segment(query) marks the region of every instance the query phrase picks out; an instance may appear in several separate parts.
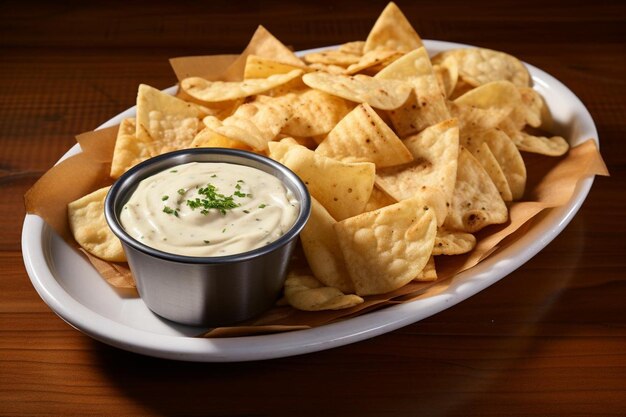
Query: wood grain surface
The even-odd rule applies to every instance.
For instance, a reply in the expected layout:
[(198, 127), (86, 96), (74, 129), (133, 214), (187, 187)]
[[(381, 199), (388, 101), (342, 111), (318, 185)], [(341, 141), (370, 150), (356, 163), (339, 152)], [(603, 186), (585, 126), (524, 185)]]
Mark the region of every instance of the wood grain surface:
[(340, 1), (287, 2), (275, 1), (154, 1), (149, 2), (9, 1), (0, 2), (0, 398), (0, 416), (168, 415), (263, 416), (268, 415), (451, 416), (592, 415), (625, 416), (626, 408), (626, 3), (621, 1), (397, 1), (423, 38), (467, 43), (507, 51), (559, 78), (586, 104), (598, 127), (602, 152), (612, 177), (598, 178), (579, 213), (561, 235), (521, 268), (481, 293), (433, 317), (367, 341), (308, 355), (250, 363), (198, 364), (155, 359), (112, 348), (78, 332), (55, 315), (37, 295), (25, 271), (20, 247), (24, 192), (75, 143), (74, 135), (94, 128), (134, 103), (138, 83), (164, 88), (176, 82), (167, 59), (178, 56), (240, 52), (259, 23), (297, 50), (364, 38), (386, 2)]

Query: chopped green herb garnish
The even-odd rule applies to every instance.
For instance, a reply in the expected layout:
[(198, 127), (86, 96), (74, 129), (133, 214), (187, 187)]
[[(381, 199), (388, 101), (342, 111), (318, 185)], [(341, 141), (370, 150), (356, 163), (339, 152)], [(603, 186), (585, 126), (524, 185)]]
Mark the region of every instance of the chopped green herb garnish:
[(213, 185), (209, 183), (206, 187), (201, 188), (197, 191), (203, 198), (196, 197), (195, 199), (186, 201), (187, 205), (194, 210), (201, 207), (201, 213), (205, 215), (208, 214), (210, 209), (217, 209), (224, 215), (226, 214), (226, 210), (232, 209), (240, 206), (240, 204), (234, 202), (233, 196), (226, 196), (217, 192), (217, 188)]
[(179, 217), (178, 211), (177, 209), (173, 209), (167, 206), (164, 206), (163, 211), (165, 213), (169, 214), (173, 214), (177, 217)]
[(262, 209), (266, 207), (268, 205), (265, 204), (261, 204), (257, 207), (261, 209)]
[(179, 195), (184, 195), (186, 191), (186, 190), (182, 188), (177, 191)]
[(244, 213), (248, 214), (251, 212), (248, 210), (243, 210)]
[(210, 177), (212, 178), (216, 178), (217, 176), (218, 175), (214, 174)]
[(226, 230), (226, 229), (225, 227), (222, 231), (223, 234)]
[(165, 195), (163, 196), (162, 196), (161, 200), (164, 201), (168, 200), (169, 196)]
[(179, 171), (175, 170), (172, 170), (169, 172), (173, 173), (177, 173)]
[(246, 194), (239, 191), (235, 191), (234, 194), (236, 196), (242, 198), (247, 196)]

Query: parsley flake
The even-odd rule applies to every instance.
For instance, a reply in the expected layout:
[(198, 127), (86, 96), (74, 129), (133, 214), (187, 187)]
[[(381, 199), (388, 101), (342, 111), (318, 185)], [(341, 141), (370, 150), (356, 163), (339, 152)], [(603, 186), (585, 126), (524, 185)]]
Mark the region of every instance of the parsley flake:
[(227, 210), (241, 206), (239, 203), (234, 202), (233, 196), (226, 196), (218, 192), (217, 188), (213, 185), (209, 183), (206, 187), (203, 187), (198, 190), (198, 194), (202, 197), (197, 197), (194, 199), (187, 199), (186, 204), (193, 210), (200, 208), (202, 214), (207, 215), (210, 209), (217, 209), (223, 215), (225, 215)]

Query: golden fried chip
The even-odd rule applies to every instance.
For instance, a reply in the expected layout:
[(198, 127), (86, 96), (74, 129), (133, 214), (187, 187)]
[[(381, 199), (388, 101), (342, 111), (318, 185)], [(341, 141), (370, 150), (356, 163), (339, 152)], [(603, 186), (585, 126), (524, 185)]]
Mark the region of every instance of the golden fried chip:
[(436, 270), (435, 260), (434, 256), (431, 255), (427, 263), (420, 273), (415, 277), (413, 281), (435, 281), (438, 277)]
[(455, 104), (465, 105), (481, 109), (488, 109), (492, 108), (503, 109), (507, 109), (509, 113), (523, 106), (522, 97), (518, 88), (512, 83), (508, 81), (494, 81), (482, 85), (471, 90), (454, 100)]
[(91, 254), (101, 259), (112, 262), (126, 262), (126, 257), (120, 241), (109, 228), (104, 215), (104, 201), (110, 187), (104, 187), (68, 204), (68, 221), (75, 240), (81, 247)]
[(346, 295), (338, 289), (333, 287), (325, 286), (312, 276), (289, 274), (285, 282), (284, 287), (285, 298), (290, 305), (298, 310), (309, 311), (336, 310), (353, 307), (364, 302), (362, 298), (353, 294)]
[(366, 212), (375, 210), (397, 203), (397, 200), (396, 200), (380, 189), (375, 185), (372, 192), (364, 210)]
[(373, 26), (367, 38), (363, 49), (365, 53), (373, 50), (380, 49), (394, 50), (404, 52), (408, 52), (422, 46), (422, 42), (420, 37), (402, 12), (395, 3), (389, 2)]
[(391, 110), (400, 107), (407, 99), (411, 91), (411, 85), (403, 81), (387, 79), (388, 80), (378, 79), (360, 74), (351, 76), (345, 75), (331, 74), (322, 72), (306, 73), (301, 79), (310, 87), (358, 103), (369, 103), (372, 107), (384, 110)]
[(448, 230), (472, 233), (477, 231), (488, 225), (505, 223), (508, 218), (508, 210), (495, 185), (478, 161), (465, 148), (461, 148), (459, 153), (456, 183), (451, 206), (444, 225)]
[(403, 53), (397, 51), (383, 50), (372, 50), (361, 56), (357, 62), (347, 67), (344, 74), (355, 74), (371, 69), (374, 74), (376, 73), (403, 55)]
[[(439, 190), (442, 196), (444, 207), (451, 202), (455, 184), (459, 144), (459, 130), (455, 119), (451, 119), (428, 128), (417, 134), (406, 139), (404, 143), (413, 155), (414, 161), (406, 165), (378, 170), (376, 184), (391, 196), (399, 201), (413, 197), (423, 190), (430, 189)], [(441, 214), (437, 218), (442, 221)]]
[(337, 65), (318, 63), (308, 64), (308, 68), (315, 71), (319, 71), (326, 72), (332, 74), (345, 74), (345, 72), (346, 68)]
[(345, 264), (333, 227), (336, 222), (324, 207), (314, 198), (312, 198), (311, 214), (307, 223), (300, 235), (300, 238), (305, 256), (312, 271), (315, 277), (326, 286), (334, 287), (345, 293), (354, 293), (354, 288), (347, 270)]
[(511, 112), (509, 107), (502, 108), (492, 107), (484, 109), (469, 105), (458, 104), (454, 102), (448, 102), (448, 106), (450, 110), (451, 115), (458, 120), (460, 131), (472, 130), (473, 131), (479, 129), (486, 130), (498, 127), (506, 120)]
[(340, 221), (334, 225), (349, 273), (358, 295), (382, 294), (400, 288), (418, 276), (429, 260), (433, 249), (437, 226), (434, 212), (419, 199), (413, 198), (389, 206)]
[(354, 104), (339, 97), (316, 90), (308, 90), (285, 95), (277, 98), (286, 109), (285, 113), (290, 118), (283, 127), (280, 133), (296, 137), (310, 137), (328, 134), (336, 124), (352, 110)]
[(253, 150), (250, 146), (243, 142), (223, 136), (208, 128), (205, 128), (197, 134), (192, 142), (190, 147), (194, 148), (197, 147), (213, 147), (237, 149), (248, 150)]
[(523, 196), (525, 188), (527, 177), (526, 167), (523, 159), (519, 151), (507, 134), (500, 130), (496, 129), (491, 129), (482, 133), (481, 140), (487, 143), (493, 155), (500, 166), (510, 188), (513, 200), (519, 200)]
[(176, 93), (176, 97), (187, 102), (194, 104), (200, 113), (199, 118), (201, 119), (207, 116), (213, 116), (219, 118), (220, 120), (232, 114), (244, 101), (244, 99), (240, 99), (208, 103), (197, 100), (187, 94), (180, 87)]
[(267, 143), (275, 138), (288, 121), (290, 116), (288, 107), (283, 105), (283, 101), (275, 98), (269, 98), (244, 104), (237, 109), (234, 114), (220, 122), (217, 118), (208, 116), (202, 120), (207, 128), (218, 134), (244, 143), (255, 150), (263, 150), (267, 149)]
[(445, 93), (447, 97), (451, 97), (456, 87), (458, 80), (458, 64), (456, 60), (453, 56), (448, 56), (439, 64), (433, 65), (433, 70), (440, 85), (441, 90)]
[(511, 189), (505, 176), (503, 170), (496, 159), (489, 146), (486, 142), (482, 142), (481, 144), (473, 149), (469, 149), (488, 174), (505, 202), (513, 200)]
[(201, 113), (195, 105), (172, 96), (142, 83), (138, 88), (136, 123), (136, 136), (142, 143), (152, 143), (154, 149), (158, 149), (158, 154), (189, 147), (199, 128), (200, 122), (199, 118)]
[(363, 51), (365, 43), (365, 41), (351, 41), (340, 45), (338, 48), (339, 51), (356, 55), (360, 56), (363, 55)]
[(445, 93), (440, 87), (425, 48), (421, 47), (406, 54), (389, 65), (376, 74), (375, 78), (381, 80), (403, 80), (413, 86), (412, 93), (408, 99), (401, 107), (388, 112), (398, 136), (402, 139), (409, 135), (420, 131), (428, 127), (451, 118), (445, 100)]
[(444, 228), (438, 228), (433, 250), (433, 255), (456, 255), (470, 252), (476, 246), (476, 240), (475, 236), (469, 233), (459, 232), (453, 232), (449, 231)]
[(242, 78), (248, 55), (255, 55), (264, 58), (298, 67), (304, 67), (304, 63), (286, 46), (275, 37), (260, 24), (243, 52), (239, 56), (227, 69), (220, 78), (226, 81), (240, 81)]
[[(283, 142), (269, 142), (270, 156), (287, 166), (299, 176), (307, 186), (312, 196), (320, 202), (336, 220), (341, 220), (363, 212), (372, 191), (375, 177), (375, 165), (369, 162), (347, 163), (320, 155), (300, 145), (295, 145)], [(281, 149), (287, 146), (288, 150)]]
[(347, 67), (358, 62), (359, 62), (359, 55), (337, 50), (324, 50), (326, 51), (314, 52), (304, 55), (304, 61), (310, 64), (319, 63), (329, 65), (335, 65), (343, 67)]
[(542, 126), (546, 106), (540, 94), (530, 87), (518, 87), (521, 97), (522, 105), (515, 109), (511, 117), (521, 125), (528, 125), (536, 128)]
[(247, 97), (265, 92), (300, 77), (303, 73), (303, 69), (294, 69), (287, 73), (280, 73), (272, 75), (266, 78), (261, 78), (247, 79), (243, 81), (210, 81), (200, 77), (191, 77), (183, 79), (180, 84), (181, 88), (189, 95), (195, 99), (204, 102), (219, 102)]
[[(452, 92), (448, 97), (450, 100), (454, 100), (459, 97), (466, 93), (475, 87), (465, 81), (457, 75), (457, 81), (454, 88)], [(457, 66), (457, 71), (458, 69), (458, 64)], [(433, 64), (436, 65), (440, 65), (438, 64)]]
[(494, 81), (506, 80), (511, 82), (520, 87), (525, 87), (530, 85), (530, 76), (528, 70), (522, 62), (513, 56), (503, 52), (482, 48), (462, 48), (442, 52), (433, 57), (433, 63), (439, 63), (449, 56), (453, 56), (457, 61), (459, 65), (459, 76), (466, 82), (475, 87), (484, 84)]
[(136, 118), (127, 118), (122, 121), (120, 125), (115, 143), (111, 166), (110, 174), (112, 178), (116, 179), (129, 169), (139, 163), (151, 157), (158, 155), (160, 150), (155, 148), (153, 140), (141, 140), (136, 137)]
[(247, 55), (246, 64), (244, 71), (244, 79), (264, 79), (276, 74), (287, 74), (294, 70), (303, 69), (299, 66), (296, 66), (291, 64), (287, 64), (255, 55)]
[(560, 156), (565, 154), (569, 148), (568, 142), (563, 138), (559, 136), (546, 137), (544, 136), (536, 136), (519, 130), (510, 136), (513, 142), (520, 151), (535, 153), (550, 156)]
[(315, 151), (316, 153), (346, 162), (372, 162), (379, 168), (392, 166), (407, 163), (413, 160), (412, 154), (389, 127), (368, 104), (364, 103), (357, 106), (337, 124)]
[(219, 135), (229, 139), (245, 143), (248, 146), (255, 150), (263, 150), (267, 148), (267, 140), (264, 139), (261, 131), (249, 120), (239, 118), (231, 119), (225, 124), (217, 118), (211, 116), (207, 116), (203, 120), (206, 129), (210, 130)]

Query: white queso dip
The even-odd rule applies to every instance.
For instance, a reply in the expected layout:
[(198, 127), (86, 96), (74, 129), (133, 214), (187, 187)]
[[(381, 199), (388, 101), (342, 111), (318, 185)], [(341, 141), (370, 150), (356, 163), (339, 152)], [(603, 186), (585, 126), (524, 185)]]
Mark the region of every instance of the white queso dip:
[(121, 210), (120, 221), (124, 228), (132, 237), (148, 246), (169, 253), (197, 257), (225, 256), (241, 253), (264, 246), (276, 240), (291, 228), (298, 216), (299, 204), (291, 191), (277, 178), (256, 168), (229, 163), (193, 162), (169, 168), (142, 181)]

